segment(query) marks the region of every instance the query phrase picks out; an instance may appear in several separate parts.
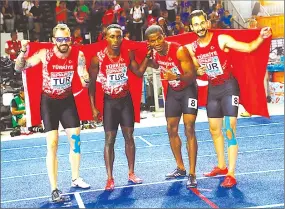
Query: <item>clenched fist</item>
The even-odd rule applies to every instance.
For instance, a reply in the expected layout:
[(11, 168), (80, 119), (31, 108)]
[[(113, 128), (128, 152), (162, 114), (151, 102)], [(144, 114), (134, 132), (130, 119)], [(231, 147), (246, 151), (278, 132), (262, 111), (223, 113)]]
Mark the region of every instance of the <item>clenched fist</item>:
[(21, 50), (23, 51), (26, 51), (27, 49), (28, 43), (31, 41), (27, 40), (22, 40), (21, 43), (21, 48), (22, 46)]
[(264, 39), (265, 39), (271, 36), (272, 35), (271, 28), (269, 27), (266, 27), (262, 28), (260, 32), (260, 36)]

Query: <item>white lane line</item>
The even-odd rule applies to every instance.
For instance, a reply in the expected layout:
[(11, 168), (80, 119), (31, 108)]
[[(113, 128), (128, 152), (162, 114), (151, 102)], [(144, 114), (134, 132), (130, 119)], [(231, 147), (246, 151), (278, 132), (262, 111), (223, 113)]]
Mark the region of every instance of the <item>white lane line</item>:
[[(25, 158), (12, 160), (4, 160), (0, 162), (2, 163), (8, 163), (15, 162), (28, 161), (42, 159), (46, 159), (46, 156), (42, 156), (44, 157)], [(168, 146), (169, 144), (170, 143), (165, 144), (155, 145), (152, 144), (141, 136), (135, 136), (135, 138), (139, 138), (143, 141), (149, 145), (149, 146), (136, 147), (136, 149), (141, 149), (151, 147), (155, 147)], [(237, 139), (243, 139), (261, 137), (271, 136), (280, 135), (284, 135), (284, 133), (275, 133), (273, 134), (256, 135), (252, 136), (237, 137)], [(100, 151), (98, 150), (96, 151), (82, 152), (82, 154), (85, 154), (101, 153), (104, 151)], [(197, 140), (198, 143), (212, 142), (211, 138), (210, 140), (201, 140), (203, 141)], [(59, 157), (63, 157), (69, 155), (69, 153), (65, 153), (67, 154), (63, 154), (56, 156)], [(117, 149), (114, 150), (117, 151), (125, 150), (125, 148), (119, 148)], [(283, 136), (282, 139), (284, 138)], [(3, 156), (2, 157), (3, 159)]]
[[(285, 124), (283, 123), (271, 123), (267, 124), (259, 124), (253, 125), (241, 126), (237, 126), (237, 128), (255, 127), (258, 126), (267, 126), (274, 125)], [(82, 140), (82, 142), (89, 142), (104, 141), (105, 139), (94, 139), (90, 140)], [(30, 137), (26, 137), (22, 139), (18, 139), (17, 141), (19, 141), (27, 139), (38, 138), (45, 137), (45, 135), (36, 137), (35, 136), (28, 138)], [(164, 135), (168, 134), (166, 132), (164, 133), (151, 134), (145, 135), (140, 135), (143, 136), (151, 136), (160, 135)], [(197, 132), (209, 131), (209, 129), (196, 129), (198, 130), (194, 130)], [(26, 149), (36, 147), (43, 146), (47, 146), (45, 145), (38, 145), (40, 146), (23, 147), (21, 148)], [(6, 149), (2, 149), (1, 151), (13, 150), (14, 149), (20, 149), (18, 148), (8, 148)], [(2, 143), (11, 141), (11, 138), (9, 138), (1, 141)], [(180, 134), (184, 133), (184, 131), (179, 131), (181, 132), (177, 132)], [(66, 143), (60, 143), (59, 146), (64, 144), (68, 144)], [(123, 139), (123, 137), (119, 137), (116, 139)], [(94, 131), (95, 132), (86, 132), (89, 133), (98, 133)], [(140, 129), (139, 127), (138, 130)]]
[(85, 206), (79, 192), (75, 192), (74, 195), (80, 209), (81, 208), (85, 208)]
[(144, 142), (151, 147), (154, 146), (154, 145), (149, 142), (149, 141), (145, 139), (141, 136), (135, 136), (135, 138), (138, 138)]
[[(117, 189), (125, 188), (138, 187), (144, 186), (153, 185), (165, 184), (175, 182), (180, 182), (187, 181), (187, 178), (183, 178), (185, 179), (180, 179), (168, 180), (164, 181), (147, 183), (131, 185), (120, 186), (114, 187)], [(238, 173), (234, 174), (237, 176), (240, 176), (254, 174), (266, 173), (275, 172), (284, 172), (284, 169), (279, 169), (275, 170), (257, 171), (250, 172)], [(1, 204), (7, 203), (24, 201), (31, 200), (41, 199), (45, 198), (49, 198), (49, 196), (39, 196), (41, 197), (37, 197), (20, 199), (13, 200), (1, 201)], [(104, 187), (103, 189), (86, 190), (78, 192), (79, 194), (85, 193), (101, 191), (105, 191)], [(200, 177), (196, 179), (198, 180), (210, 178), (217, 178), (221, 176), (216, 176), (214, 177)], [(76, 194), (73, 192), (69, 192), (71, 193), (64, 193), (64, 195), (72, 195)]]
[[(257, 150), (250, 150), (246, 151), (238, 152), (238, 154), (251, 153), (262, 152), (267, 151), (284, 150), (283, 146), (282, 148), (263, 149)], [(2, 177), (1, 180), (5, 180), (10, 179), (27, 177), (31, 176), (46, 175), (48, 174), (46, 173), (33, 173), (35, 174), (30, 174), (18, 176), (14, 176)], [(145, 164), (157, 162), (162, 162), (173, 161), (173, 158), (168, 158), (164, 159), (156, 160), (140, 161), (136, 161), (136, 164)], [(97, 166), (84, 168), (80, 168), (80, 170), (88, 170), (104, 168), (106, 167), (103, 165), (99, 166)], [(197, 158), (209, 157), (213, 157), (217, 155), (215, 154), (209, 154), (207, 155), (198, 155)], [(118, 163), (120, 164), (116, 164), (113, 166), (125, 166), (128, 164), (122, 163)], [(58, 171), (58, 173), (63, 173), (72, 171), (69, 169), (67, 170)], [(182, 156), (184, 161), (184, 159), (188, 159), (188, 158), (187, 154), (186, 156)], [(227, 155), (227, 153), (224, 154)]]
[(279, 203), (281, 204), (276, 204), (266, 205), (260, 206), (246, 207), (247, 208), (272, 208), (279, 207), (283, 206), (284, 208), (284, 203)]

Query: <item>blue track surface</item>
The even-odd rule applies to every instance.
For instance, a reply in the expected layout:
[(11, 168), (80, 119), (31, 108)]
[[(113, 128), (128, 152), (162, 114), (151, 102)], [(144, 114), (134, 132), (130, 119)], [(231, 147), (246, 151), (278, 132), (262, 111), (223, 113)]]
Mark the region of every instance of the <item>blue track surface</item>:
[[(112, 193), (103, 191), (106, 180), (106, 174), (103, 156), (104, 138), (104, 133), (81, 133), (82, 151), (81, 176), (92, 186), (90, 190), (70, 189), (71, 172), (68, 157), (69, 147), (66, 136), (61, 136), (58, 151), (59, 168), (58, 185), (63, 192), (70, 194), (71, 201), (64, 204), (53, 204), (49, 203), (50, 190), (45, 162), (46, 148), (45, 138), (38, 138), (1, 142), (1, 208), (24, 207), (50, 208), (65, 207), (78, 208), (79, 206), (89, 208), (130, 208), (134, 207), (145, 208), (172, 208), (176, 207), (189, 208), (208, 208), (212, 207), (229, 208), (238, 208), (264, 206), (284, 208), (284, 116), (274, 116), (269, 119), (261, 118), (238, 119), (237, 138), (239, 145), (239, 153), (236, 171), (236, 176), (238, 183), (237, 187), (230, 189), (224, 189), (218, 186), (224, 177), (204, 178), (202, 174), (216, 166), (216, 156), (208, 128), (208, 123), (196, 123), (196, 133), (198, 141), (197, 177), (199, 195), (185, 187), (186, 179), (181, 179), (173, 181), (164, 180), (164, 175), (175, 168), (176, 164), (170, 148), (165, 126), (148, 128), (135, 128), (136, 152), (136, 174), (145, 181), (142, 185), (129, 185), (127, 181), (127, 162), (124, 150), (124, 141), (121, 133), (118, 133), (115, 149), (114, 177), (116, 189)], [(183, 142), (183, 153), (185, 165), (188, 171), (188, 161), (182, 124), (180, 126), (180, 131)]]

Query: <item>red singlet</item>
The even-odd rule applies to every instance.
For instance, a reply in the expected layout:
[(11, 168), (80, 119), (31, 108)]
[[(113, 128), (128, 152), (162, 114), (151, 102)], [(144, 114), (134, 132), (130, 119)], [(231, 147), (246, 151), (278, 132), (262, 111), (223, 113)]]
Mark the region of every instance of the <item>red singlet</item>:
[(62, 99), (72, 94), (72, 81), (74, 73), (77, 72), (78, 58), (79, 51), (73, 48), (72, 47), (68, 57), (63, 59), (57, 57), (53, 51), (53, 48), (46, 50), (46, 60), (43, 64), (43, 84), (42, 89), (43, 93), (47, 95), (52, 98)]
[(207, 68), (206, 73), (208, 77), (209, 82), (213, 85), (218, 85), (223, 83), (227, 80), (231, 78), (232, 67), (232, 63), (229, 54), (220, 49), (220, 47), (218, 41), (218, 36), (214, 33), (210, 42), (207, 46), (203, 47), (199, 47), (198, 41), (193, 42), (191, 45), (192, 45), (192, 49), (195, 54), (195, 56), (198, 60), (200, 66), (206, 66)]
[(130, 62), (130, 58), (129, 57), (128, 52), (121, 52), (119, 57), (115, 59), (112, 59), (107, 56), (107, 48), (105, 48), (105, 49), (98, 52), (97, 56), (99, 60), (99, 71), (97, 79), (97, 81), (101, 83), (104, 93), (112, 97), (113, 98), (119, 98), (124, 97), (129, 93), (128, 77), (127, 73)]

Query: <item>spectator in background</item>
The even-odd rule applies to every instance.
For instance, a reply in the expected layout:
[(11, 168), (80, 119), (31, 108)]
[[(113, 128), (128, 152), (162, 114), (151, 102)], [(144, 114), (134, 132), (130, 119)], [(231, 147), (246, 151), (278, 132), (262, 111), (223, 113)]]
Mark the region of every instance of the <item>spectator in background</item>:
[(154, 17), (152, 14), (152, 10), (148, 10), (149, 13), (146, 19), (145, 26), (145, 28), (147, 28), (152, 25), (155, 24), (157, 24), (157, 17)]
[(29, 132), (27, 128), (26, 127), (26, 118), (25, 101), (24, 92), (24, 88), (22, 87), (19, 93), (19, 95), (17, 95), (12, 99), (11, 104), (12, 123), (13, 128), (20, 128), (21, 132), (22, 133), (29, 134)]
[(123, 31), (126, 31), (126, 26), (127, 22), (126, 11), (125, 13), (124, 9), (121, 8), (118, 10), (119, 14), (117, 17), (117, 22), (121, 27)]
[(32, 30), (34, 28), (33, 17), (32, 13), (30, 13), (31, 8), (35, 5), (30, 1), (32, 0), (27, 0), (23, 2), (22, 5), (23, 15), (27, 17), (28, 19), (28, 30)]
[(144, 10), (140, 4), (140, 1), (136, 0), (134, 2), (134, 6), (130, 11), (130, 18), (132, 22), (132, 30), (131, 32), (132, 40), (141, 41), (142, 39), (142, 27), (144, 23), (144, 16), (145, 18)]
[(209, 21), (212, 21), (210, 22), (215, 21), (219, 21), (219, 15), (217, 11), (217, 8), (214, 6), (212, 11), (209, 15)]
[(2, 12), (5, 26), (6, 28), (6, 32), (8, 33), (12, 33), (10, 32), (14, 31), (15, 16), (14, 13), (13, 8), (8, 4), (8, 0), (5, 0), (4, 4), (2, 8)]
[(81, 30), (82, 36), (85, 37), (85, 35), (87, 32), (87, 22), (89, 15), (90, 12), (88, 6), (85, 5), (84, 0), (79, 0), (78, 2), (78, 6), (76, 7), (74, 11), (74, 15), (79, 26)]
[(216, 20), (212, 20), (210, 21), (211, 23), (211, 27), (209, 28), (213, 29), (217, 29), (218, 27), (218, 21)]
[(145, 5), (144, 10), (145, 16), (147, 19), (148, 15), (151, 15), (157, 18), (159, 17), (160, 13), (160, 4), (158, 3), (156, 3), (152, 0), (146, 0), (146, 7)]
[(175, 17), (175, 23), (181, 23), (181, 17), (178, 13)]
[(103, 25), (102, 29), (97, 38), (97, 42), (104, 40), (106, 35), (106, 29), (107, 27)]
[(91, 15), (89, 23), (89, 29), (90, 27), (92, 38), (91, 36), (92, 41), (96, 41), (98, 35), (101, 31), (102, 19), (104, 15), (103, 7), (102, 2), (101, 2), (97, 0), (93, 0), (91, 7)]
[(190, 28), (189, 25), (184, 25), (184, 33), (189, 32), (190, 32)]
[(32, 14), (34, 25), (34, 30), (35, 34), (39, 35), (40, 37), (41, 35), (42, 23), (43, 11), (39, 4), (39, 0), (35, 0), (34, 3), (35, 3), (33, 7), (31, 8), (30, 13)]
[(60, 1), (58, 6), (56, 6), (55, 10), (56, 16), (56, 20), (57, 24), (62, 23), (67, 23), (67, 11), (68, 11), (66, 7), (66, 2), (64, 1)]
[(81, 36), (81, 31), (79, 27), (75, 28), (75, 29), (73, 33), (72, 39), (71, 40), (73, 45), (82, 45), (83, 43), (83, 38)]
[(222, 2), (218, 2), (216, 5), (217, 12), (219, 17), (220, 20), (224, 14), (225, 11), (222, 4), (220, 3)]
[(228, 10), (225, 10), (224, 14), (225, 15), (221, 17), (221, 21), (223, 24), (225, 29), (226, 28), (232, 28), (232, 23), (233, 19), (232, 14), (231, 16)]
[(113, 3), (114, 7), (114, 13), (118, 13), (121, 8), (120, 3), (119, 5), (118, 1), (114, 0), (114, 5)]
[(257, 20), (256, 22), (255, 18), (252, 18), (248, 20), (248, 29), (257, 29)]
[(178, 2), (175, 0), (165, 0), (166, 4), (166, 9), (168, 13), (168, 21), (170, 22), (174, 22), (175, 20), (175, 18), (177, 11)]
[(107, 10), (106, 10), (102, 19), (102, 22), (103, 26), (107, 26), (113, 23), (115, 20), (114, 6), (110, 3), (107, 8)]
[(130, 40), (130, 36), (131, 38), (130, 33), (131, 32), (126, 31), (124, 33), (124, 39), (129, 40)]
[(161, 17), (159, 18), (158, 19), (158, 24), (162, 29), (165, 36), (171, 36), (173, 33), (173, 31), (168, 29), (170, 28), (168, 27), (165, 19), (166, 18)]
[(192, 11), (192, 7), (190, 6), (188, 7), (186, 7), (186, 8), (180, 15), (182, 23), (185, 24), (189, 25), (189, 18), (190, 14)]
[(180, 12), (181, 14), (183, 13), (187, 13), (185, 12), (191, 13), (193, 9), (191, 1), (187, 0), (182, 0), (180, 3)]
[(21, 43), (18, 39), (17, 32), (11, 32), (11, 40), (6, 41), (5, 48), (5, 54), (6, 52), (9, 56), (10, 60), (14, 61), (17, 57), (20, 51), (21, 47)]
[(176, 22), (174, 31), (174, 35), (177, 35), (185, 33), (184, 32), (184, 26), (182, 22)]

